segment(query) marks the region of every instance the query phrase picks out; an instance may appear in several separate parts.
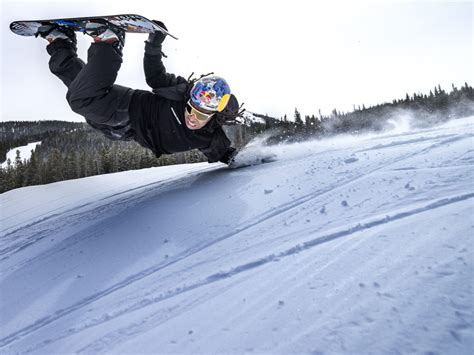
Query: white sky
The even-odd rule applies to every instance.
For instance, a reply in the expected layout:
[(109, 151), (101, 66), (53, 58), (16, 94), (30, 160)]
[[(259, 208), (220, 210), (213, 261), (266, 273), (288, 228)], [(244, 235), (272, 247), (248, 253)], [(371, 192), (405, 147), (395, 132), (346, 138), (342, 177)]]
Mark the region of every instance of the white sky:
[[(371, 105), (405, 97), (406, 93), (427, 92), (438, 84), (449, 91), (453, 82), (458, 87), (467, 82), (474, 85), (473, 1), (409, 1), (371, 2), (365, 1), (243, 0), (231, 2), (174, 0), (41, 1), (1, 0), (1, 121), (50, 119), (83, 120), (70, 110), (65, 99), (66, 89), (60, 81), (49, 72), (45, 40), (14, 35), (8, 28), (10, 22), (17, 20), (137, 13), (149, 18), (162, 20), (179, 41), (167, 37), (163, 51), (169, 56), (164, 61), (168, 71), (187, 77), (192, 72), (199, 74), (213, 71), (227, 79), (233, 91), (248, 110), (278, 117), (288, 114), (292, 118), (295, 107), (303, 114), (329, 113), (333, 108), (349, 112), (354, 105)], [(144, 34), (127, 34), (124, 61), (116, 83), (134, 88), (147, 89), (142, 68)], [(79, 55), (84, 59), (91, 38), (79, 35)]]

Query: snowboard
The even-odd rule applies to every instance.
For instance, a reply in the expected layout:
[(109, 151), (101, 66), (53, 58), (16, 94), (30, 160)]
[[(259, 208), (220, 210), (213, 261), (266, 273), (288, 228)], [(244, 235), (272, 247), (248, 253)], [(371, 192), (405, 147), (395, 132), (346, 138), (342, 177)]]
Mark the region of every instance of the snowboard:
[(123, 14), (121, 15), (100, 16), (88, 17), (53, 19), (37, 20), (15, 21), (10, 24), (10, 28), (13, 33), (23, 36), (37, 36), (38, 28), (43, 25), (53, 24), (70, 28), (77, 32), (81, 32), (85, 33), (85, 25), (93, 20), (100, 20), (105, 21), (123, 29), (125, 32), (134, 33), (151, 33), (158, 30), (166, 34), (175, 39), (178, 39), (165, 29), (155, 23), (140, 15), (130, 14)]

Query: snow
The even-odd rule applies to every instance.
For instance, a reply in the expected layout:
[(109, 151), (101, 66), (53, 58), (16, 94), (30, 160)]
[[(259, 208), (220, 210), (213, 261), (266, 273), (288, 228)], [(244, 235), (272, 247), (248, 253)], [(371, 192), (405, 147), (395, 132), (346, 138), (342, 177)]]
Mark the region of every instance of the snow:
[(22, 146), (12, 149), (7, 152), (7, 156), (5, 162), (1, 163), (1, 168), (6, 169), (8, 165), (7, 163), (9, 158), (12, 165), (13, 166), (14, 166), (16, 157), (17, 155), (17, 150), (21, 151), (20, 152), (20, 156), (22, 161), (27, 160), (29, 160), (31, 156), (31, 151), (36, 149), (36, 145), (41, 144), (41, 141), (38, 142), (30, 143), (24, 146)]
[(0, 353), (213, 353), (409, 353), (472, 354), (474, 343), (473, 277), (474, 273), (473, 116), (428, 129), (391, 131), (381, 135), (346, 137), (266, 148), (255, 140), (243, 154), (249, 158), (263, 153), (276, 155), (275, 162), (232, 170), (221, 164), (193, 164), (119, 173), (14, 190), (1, 195), (0, 260), (1, 318)]

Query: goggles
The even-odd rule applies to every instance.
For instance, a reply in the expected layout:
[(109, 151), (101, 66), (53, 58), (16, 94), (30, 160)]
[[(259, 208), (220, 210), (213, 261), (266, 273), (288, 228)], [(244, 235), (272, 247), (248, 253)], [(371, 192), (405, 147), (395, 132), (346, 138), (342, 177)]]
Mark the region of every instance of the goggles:
[(186, 109), (187, 113), (191, 115), (195, 115), (196, 118), (201, 121), (206, 121), (210, 119), (214, 114), (215, 113), (208, 114), (201, 112), (192, 107), (188, 100), (186, 105)]

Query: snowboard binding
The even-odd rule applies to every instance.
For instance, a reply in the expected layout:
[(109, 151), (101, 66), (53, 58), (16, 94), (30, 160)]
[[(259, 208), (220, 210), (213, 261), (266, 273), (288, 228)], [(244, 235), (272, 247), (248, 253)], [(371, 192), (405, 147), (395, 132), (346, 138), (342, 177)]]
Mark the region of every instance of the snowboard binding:
[(69, 41), (75, 45), (77, 44), (77, 39), (74, 30), (66, 27), (51, 24), (47, 24), (39, 27), (34, 37), (41, 37), (46, 39), (50, 43), (51, 43), (58, 39), (63, 39)]
[(100, 20), (88, 22), (85, 26), (85, 33), (93, 38), (95, 43), (109, 43), (121, 53), (125, 44), (125, 31), (118, 27), (106, 21)]

